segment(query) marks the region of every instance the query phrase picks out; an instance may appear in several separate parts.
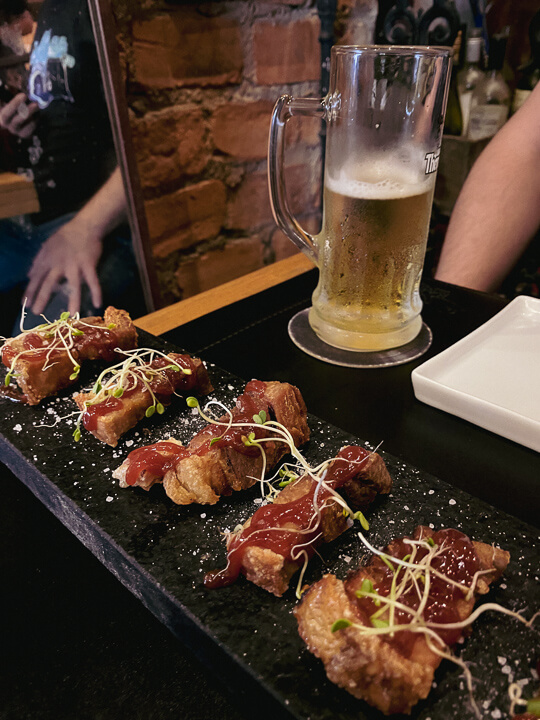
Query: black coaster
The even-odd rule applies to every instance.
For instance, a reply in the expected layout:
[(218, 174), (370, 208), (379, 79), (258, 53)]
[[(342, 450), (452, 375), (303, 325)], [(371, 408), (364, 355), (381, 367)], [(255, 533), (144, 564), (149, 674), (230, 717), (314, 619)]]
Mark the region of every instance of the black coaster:
[(328, 363), (341, 366), (357, 368), (377, 368), (388, 367), (406, 363), (419, 357), (427, 351), (432, 343), (432, 332), (424, 322), (418, 336), (403, 346), (383, 351), (363, 352), (349, 351), (331, 346), (321, 340), (312, 329), (308, 319), (309, 307), (293, 316), (288, 325), (288, 332), (294, 343), (303, 351), (311, 356)]

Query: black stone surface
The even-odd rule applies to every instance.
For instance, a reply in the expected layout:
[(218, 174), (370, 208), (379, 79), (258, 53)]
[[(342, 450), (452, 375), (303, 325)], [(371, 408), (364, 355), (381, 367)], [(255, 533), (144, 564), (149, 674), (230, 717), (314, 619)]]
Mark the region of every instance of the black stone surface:
[[(292, 590), (280, 600), (240, 579), (234, 586), (217, 591), (206, 591), (201, 583), (205, 571), (224, 565), (225, 552), (221, 532), (246, 519), (256, 507), (257, 488), (225, 499), (213, 507), (176, 507), (157, 486), (147, 493), (139, 489), (120, 490), (110, 475), (135, 444), (151, 442), (171, 434), (186, 442), (202, 423), (180, 401), (163, 416), (145, 421), (113, 450), (87, 434), (74, 446), (70, 420), (46, 427), (73, 410), (69, 393), (33, 408), (2, 402), (0, 458), (102, 563), (235, 694), (235, 703), (248, 717), (289, 718), (381, 718), (380, 714), (328, 682), (318, 661), (308, 653), (297, 634), (291, 611), (296, 601)], [(378, 547), (397, 535), (410, 534), (418, 523), (460, 528), (472, 537), (500, 545), (512, 553), (512, 562), (503, 582), (488, 597), (516, 611), (540, 607), (540, 583), (538, 575), (538, 530), (423, 472), (389, 454), (383, 453), (396, 486), (393, 493), (370, 510), (370, 541)], [(484, 615), (460, 652), (463, 659), (473, 662), (479, 682), (474, 693), (489, 717), (504, 717), (508, 712), (507, 691), (509, 680), (528, 678), (538, 655), (539, 629), (530, 630), (505, 616)], [(429, 699), (417, 706), (410, 717), (428, 720), (473, 718), (459, 669), (444, 662)], [(309, 582), (329, 570), (342, 576), (365, 555), (353, 531), (322, 550), (322, 559), (313, 561), (305, 578)], [(349, 434), (311, 416), (313, 437), (305, 451), (310, 461), (324, 458), (352, 439)], [(209, 367), (216, 390), (212, 395), (229, 406), (243, 387), (243, 382), (215, 367)], [(146, 341), (164, 347), (160, 341), (146, 336)], [(213, 717), (202, 710), (200, 717)]]

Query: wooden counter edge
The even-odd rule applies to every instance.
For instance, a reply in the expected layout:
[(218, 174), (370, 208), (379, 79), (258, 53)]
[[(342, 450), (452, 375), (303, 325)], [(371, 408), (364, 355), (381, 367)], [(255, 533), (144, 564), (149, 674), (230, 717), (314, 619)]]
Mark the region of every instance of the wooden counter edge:
[(211, 312), (256, 294), (266, 289), (306, 272), (314, 267), (313, 263), (301, 252), (288, 258), (279, 261), (236, 279), (139, 318), (134, 321), (137, 327), (154, 335), (160, 335)]

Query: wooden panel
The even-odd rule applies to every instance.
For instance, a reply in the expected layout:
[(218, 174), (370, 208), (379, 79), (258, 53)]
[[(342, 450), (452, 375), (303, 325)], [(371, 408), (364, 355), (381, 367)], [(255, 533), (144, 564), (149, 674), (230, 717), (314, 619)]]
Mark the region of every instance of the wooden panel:
[(14, 173), (0, 173), (0, 218), (6, 218), (21, 214), (38, 212), (40, 208), (35, 188), (32, 182), (23, 176), (20, 176)]
[(138, 327), (155, 335), (159, 335), (227, 305), (255, 294), (275, 285), (299, 275), (313, 268), (313, 264), (302, 252), (204, 292), (174, 304), (138, 319), (134, 322)]

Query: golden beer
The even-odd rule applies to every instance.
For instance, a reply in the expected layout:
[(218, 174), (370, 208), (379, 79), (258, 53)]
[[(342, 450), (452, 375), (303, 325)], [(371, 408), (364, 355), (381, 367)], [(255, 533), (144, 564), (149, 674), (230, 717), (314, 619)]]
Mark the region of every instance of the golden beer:
[(434, 187), (434, 176), (406, 172), (400, 167), (386, 167), (371, 165), (359, 180), (344, 168), (337, 179), (326, 178), (324, 192), (324, 209), (322, 229), (317, 238), (320, 275), (309, 316), (310, 324), (322, 340), (333, 346), (362, 351), (376, 351), (403, 345), (417, 337), (422, 325), (420, 314), (422, 305), (418, 291), (424, 260)]

